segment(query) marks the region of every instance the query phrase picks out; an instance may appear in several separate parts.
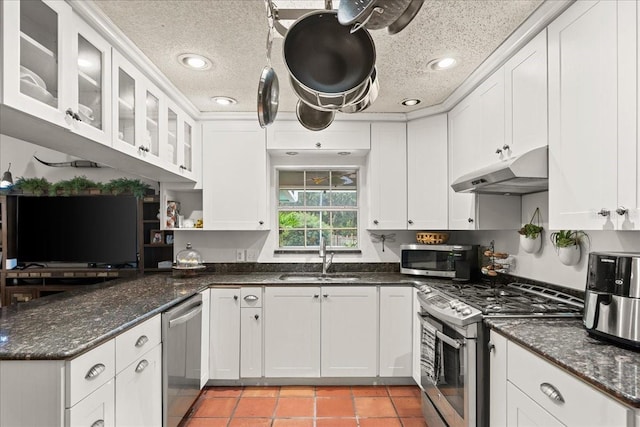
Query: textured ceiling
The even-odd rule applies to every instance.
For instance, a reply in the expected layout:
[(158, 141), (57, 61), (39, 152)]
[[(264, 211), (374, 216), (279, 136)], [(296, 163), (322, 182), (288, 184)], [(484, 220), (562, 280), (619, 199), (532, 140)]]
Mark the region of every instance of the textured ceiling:
[[(264, 0), (95, 0), (95, 4), (122, 30), (201, 112), (224, 111), (255, 112), (259, 78), (266, 61), (265, 47), (268, 27)], [(414, 20), (400, 33), (391, 36), (384, 30), (370, 31), (376, 45), (378, 78), (380, 85), (379, 97), (366, 112), (407, 112), (441, 103), (455, 89), (541, 4), (543, 0), (425, 0), (421, 10)], [(282, 37), (277, 37), (273, 44), (272, 63), (280, 82), (280, 111), (295, 111), (296, 97), (289, 85), (287, 71), (282, 58)], [(201, 54), (213, 60), (213, 67), (205, 71), (188, 70), (178, 63), (177, 56), (187, 52)], [(458, 59), (458, 66), (448, 71), (427, 71), (426, 65), (431, 59), (451, 54)], [(303, 1), (290, 5), (274, 0), (279, 9), (298, 8), (323, 9), (324, 1)], [(219, 107), (209, 99), (217, 94), (235, 97), (239, 102), (229, 108)], [(399, 104), (402, 99), (415, 97), (423, 101), (416, 107), (406, 107)]]

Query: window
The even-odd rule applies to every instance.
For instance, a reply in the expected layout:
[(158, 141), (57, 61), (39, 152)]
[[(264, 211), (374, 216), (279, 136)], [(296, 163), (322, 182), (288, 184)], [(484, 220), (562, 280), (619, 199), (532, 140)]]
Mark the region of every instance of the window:
[(358, 246), (358, 169), (316, 170), (278, 170), (278, 197), (279, 243), (280, 248), (302, 249), (319, 247), (321, 233), (328, 246), (336, 248), (354, 248)]

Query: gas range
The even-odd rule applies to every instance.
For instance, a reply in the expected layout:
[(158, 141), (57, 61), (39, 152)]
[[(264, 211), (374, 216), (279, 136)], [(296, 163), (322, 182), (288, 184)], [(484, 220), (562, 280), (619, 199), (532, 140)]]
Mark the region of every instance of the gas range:
[(422, 308), (433, 315), (458, 326), (462, 326), (479, 321), (484, 317), (582, 317), (583, 307), (583, 301), (579, 298), (558, 290), (522, 283), (514, 283), (498, 286), (492, 286), (485, 284), (459, 284), (452, 282), (448, 284), (436, 284), (437, 288), (429, 285), (423, 285), (419, 287), (420, 291), (419, 296)]

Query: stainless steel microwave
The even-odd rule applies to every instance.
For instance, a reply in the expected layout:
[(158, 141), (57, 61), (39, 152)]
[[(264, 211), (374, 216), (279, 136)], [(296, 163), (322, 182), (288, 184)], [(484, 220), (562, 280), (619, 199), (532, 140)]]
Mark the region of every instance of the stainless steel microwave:
[(401, 259), (400, 272), (404, 274), (450, 278), (455, 280), (466, 281), (475, 278), (478, 272), (478, 245), (437, 245), (415, 244), (406, 244), (400, 246), (401, 252)]

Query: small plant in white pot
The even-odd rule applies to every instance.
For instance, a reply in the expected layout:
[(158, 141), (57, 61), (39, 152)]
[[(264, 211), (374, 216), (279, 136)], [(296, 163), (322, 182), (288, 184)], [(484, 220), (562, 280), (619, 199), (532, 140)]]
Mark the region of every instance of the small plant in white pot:
[(589, 242), (589, 237), (583, 230), (560, 230), (550, 234), (551, 241), (558, 253), (559, 258), (562, 263), (566, 265), (574, 265), (578, 263), (580, 259), (581, 251), (580, 244), (585, 239)]
[[(541, 234), (543, 227), (539, 225), (540, 217), (539, 208), (536, 208), (530, 222), (524, 225), (518, 232), (520, 235), (520, 244), (524, 251), (528, 253), (535, 253), (540, 250), (542, 241)], [(538, 224), (533, 223), (537, 215), (538, 219)]]

